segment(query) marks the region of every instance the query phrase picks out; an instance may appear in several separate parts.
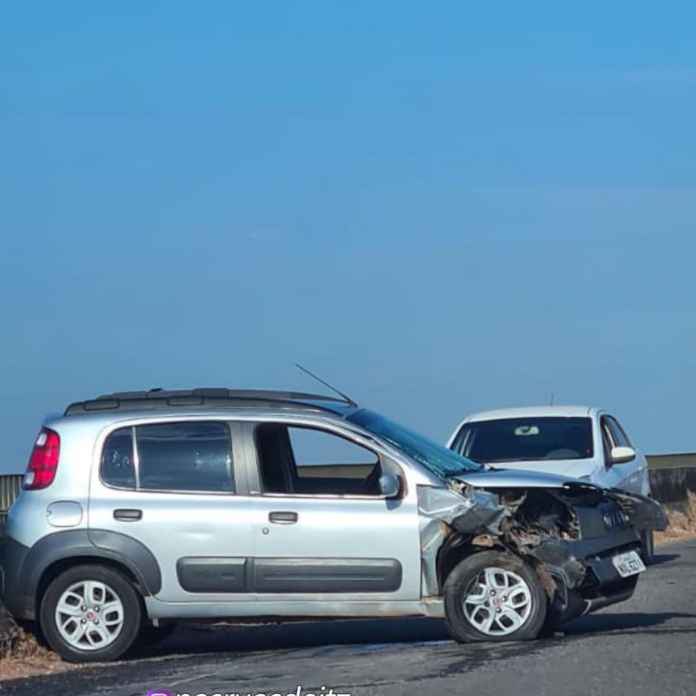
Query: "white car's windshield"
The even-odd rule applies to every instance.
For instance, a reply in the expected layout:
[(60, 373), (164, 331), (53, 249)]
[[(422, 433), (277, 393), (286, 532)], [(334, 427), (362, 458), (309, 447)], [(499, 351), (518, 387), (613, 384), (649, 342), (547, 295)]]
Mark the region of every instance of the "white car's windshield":
[(480, 465), (433, 441), (376, 413), (363, 409), (348, 417), (349, 421), (361, 426), (413, 459), (440, 478), (444, 479), (448, 476), (467, 471), (478, 471), (482, 469)]
[(592, 420), (586, 417), (542, 417), (538, 418), (524, 417), (518, 418), (471, 422), (464, 425), (460, 430), (452, 446), (453, 450), (479, 463), (499, 463), (520, 461), (585, 459), (593, 457)]

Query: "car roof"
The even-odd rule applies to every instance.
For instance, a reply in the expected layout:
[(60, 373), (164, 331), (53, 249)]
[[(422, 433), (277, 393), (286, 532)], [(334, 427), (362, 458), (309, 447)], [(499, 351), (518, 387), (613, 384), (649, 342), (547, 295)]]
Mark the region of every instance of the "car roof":
[(99, 415), (107, 418), (111, 415), (120, 415), (127, 411), (129, 415), (142, 415), (165, 412), (178, 414), (227, 411), (254, 410), (258, 409), (286, 411), (322, 411), (344, 417), (356, 410), (356, 403), (328, 396), (298, 392), (255, 390), (233, 390), (225, 388), (198, 388), (189, 390), (175, 390), (154, 389), (143, 391), (119, 392), (100, 396), (96, 398), (71, 404), (64, 412), (64, 417)]
[(473, 422), (531, 417), (590, 417), (598, 413), (602, 410), (596, 407), (582, 406), (549, 405), (545, 406), (519, 407), (494, 410), (476, 413), (471, 415), (466, 418), (465, 422)]

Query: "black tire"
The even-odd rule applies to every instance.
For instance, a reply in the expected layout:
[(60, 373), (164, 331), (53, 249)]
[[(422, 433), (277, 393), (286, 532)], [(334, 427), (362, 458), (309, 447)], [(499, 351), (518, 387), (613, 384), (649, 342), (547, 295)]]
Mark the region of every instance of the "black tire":
[(141, 628), (137, 638), (131, 650), (145, 649), (156, 646), (170, 637), (176, 628), (176, 624), (168, 624), (157, 627), (148, 624), (144, 624)]
[(654, 561), (654, 532), (651, 530), (647, 530), (641, 533), (641, 540), (642, 544), (641, 555), (643, 561), (646, 566), (652, 565)]
[[(445, 582), (444, 591), (444, 602), (447, 625), (452, 636), (457, 642), (532, 640), (538, 637), (544, 625), (547, 614), (548, 599), (539, 581), (534, 569), (512, 554), (496, 551), (487, 551), (472, 555), (459, 563), (452, 571)], [(517, 612), (523, 622), (516, 630), (504, 633), (502, 630), (497, 636), (494, 632), (483, 632), (467, 617), (464, 607), (465, 598), (487, 569), (497, 569), (512, 573), (521, 580), (519, 587), (526, 586), (529, 591), (529, 600), (524, 614)], [(481, 605), (480, 609), (475, 609), (472, 613), (474, 621), (478, 615), (484, 620), (493, 613), (494, 609), (490, 602), (501, 601), (491, 596), (489, 606)], [(506, 629), (514, 624), (505, 615), (510, 609), (510, 605), (506, 603), (500, 606), (501, 619), (493, 618), (495, 622), (503, 621), (509, 624)], [(507, 603), (507, 598), (519, 585), (514, 585), (505, 594), (499, 590)]]
[[(142, 612), (141, 599), (129, 579), (119, 572), (108, 567), (100, 565), (82, 565), (68, 569), (53, 580), (46, 591), (41, 601), (40, 612), (40, 624), (44, 635), (51, 648), (67, 661), (77, 663), (113, 661), (122, 656), (134, 643), (141, 628)], [(123, 607), (123, 623), (116, 639), (105, 647), (86, 651), (73, 646), (60, 634), (56, 618), (56, 609), (64, 593), (74, 584), (88, 581), (103, 583), (120, 601)]]

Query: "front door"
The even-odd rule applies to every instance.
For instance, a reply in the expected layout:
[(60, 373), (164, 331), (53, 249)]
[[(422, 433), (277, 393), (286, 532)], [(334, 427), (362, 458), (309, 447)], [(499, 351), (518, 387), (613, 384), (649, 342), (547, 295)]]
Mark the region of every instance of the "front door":
[[(250, 488), (256, 492), (253, 518), (254, 562), (254, 586), (258, 601), (362, 601), (418, 601), (421, 596), (421, 557), (416, 490), (408, 490), (403, 470), (393, 460), (356, 434), (332, 426), (318, 427), (285, 421), (248, 423), (245, 427)], [(402, 494), (396, 499), (385, 499), (380, 492), (379, 478), (383, 472), (398, 475), (402, 483)]]
[(236, 494), (239, 489), (235, 463), (244, 459), (238, 425), (215, 420), (139, 422), (124, 426), (105, 434), (98, 463), (93, 474), (88, 526), (92, 542), (99, 546), (119, 544), (124, 548), (132, 548), (131, 539), (146, 547), (159, 565), (162, 582), (155, 598), (168, 603), (195, 602), (245, 601), (251, 597), (247, 571), (252, 554), (251, 499)]
[(614, 418), (608, 415), (603, 415), (600, 420), (601, 426), (606, 465), (606, 472), (603, 478), (602, 484), (611, 488), (616, 488), (639, 494), (644, 494), (644, 485), (645, 467), (641, 468), (638, 460), (639, 456), (629, 462), (612, 464), (610, 455), (613, 447), (633, 447), (623, 429)]

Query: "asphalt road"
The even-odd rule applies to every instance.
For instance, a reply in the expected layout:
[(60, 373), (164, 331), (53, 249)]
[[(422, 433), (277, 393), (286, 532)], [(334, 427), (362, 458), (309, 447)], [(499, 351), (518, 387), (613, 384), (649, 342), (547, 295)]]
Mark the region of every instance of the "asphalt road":
[(151, 689), (162, 688), (175, 694), (260, 693), (293, 693), (300, 684), (307, 691), (322, 695), (322, 686), (355, 696), (405, 694), (483, 694), (526, 696), (676, 696), (696, 693), (696, 539), (661, 548), (656, 564), (643, 576), (633, 600), (566, 625), (564, 636), (531, 643), (456, 645), (448, 637), (442, 622), (426, 619), (379, 621), (337, 621), (289, 625), (219, 629), (210, 627), (180, 629), (166, 642), (138, 660), (57, 675), (4, 683), (0, 692), (4, 696), (44, 693), (65, 696), (143, 696)]

